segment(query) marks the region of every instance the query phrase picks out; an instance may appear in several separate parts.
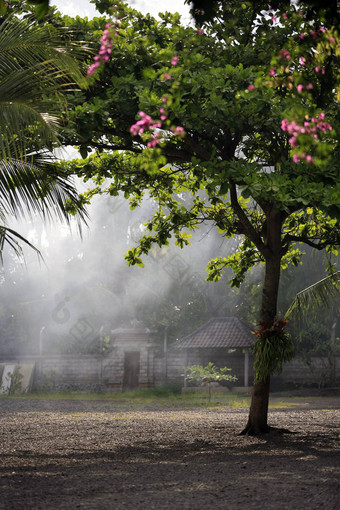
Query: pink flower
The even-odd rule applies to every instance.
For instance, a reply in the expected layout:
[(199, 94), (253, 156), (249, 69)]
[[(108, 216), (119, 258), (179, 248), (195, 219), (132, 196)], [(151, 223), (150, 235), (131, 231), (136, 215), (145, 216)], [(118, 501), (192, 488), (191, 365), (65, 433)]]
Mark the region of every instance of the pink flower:
[(184, 134), (184, 128), (181, 126), (177, 126), (176, 128), (172, 128), (171, 130), (175, 136), (183, 136)]
[(298, 84), (297, 87), (297, 92), (300, 93), (301, 93), (304, 88), (305, 87), (301, 84)]
[(313, 89), (313, 85), (314, 84), (311, 83), (307, 84), (306, 89), (308, 90), (312, 90)]
[(303, 40), (306, 36), (306, 34), (305, 33), (301, 33), (300, 35), (300, 39)]
[(254, 85), (250, 84), (248, 87), (249, 92), (250, 91), (253, 91), (255, 89)]
[(171, 80), (171, 77), (168, 73), (164, 73), (164, 79), (168, 81), (169, 80)]
[(148, 142), (147, 145), (148, 148), (152, 148), (156, 146), (160, 141), (161, 140), (159, 140), (157, 135), (156, 135), (151, 139), (152, 140)]
[(165, 95), (162, 99), (162, 102), (166, 102), (167, 101), (167, 97)]
[(273, 76), (271, 77), (275, 76), (276, 72), (276, 68), (272, 68), (269, 73), (269, 76)]
[(295, 163), (299, 163), (300, 158), (298, 154), (294, 154), (292, 160), (293, 158), (293, 162)]
[(276, 18), (276, 16), (272, 16), (271, 21), (274, 22), (275, 22)]
[(165, 115), (161, 115), (160, 118), (163, 122), (164, 121), (167, 119), (167, 116)]
[(286, 13), (283, 13), (282, 16), (283, 19), (286, 20), (287, 20), (288, 17)]
[(291, 57), (291, 56), (288, 50), (282, 49), (279, 54), (279, 58), (283, 58), (284, 56), (288, 61)]
[(299, 60), (300, 64), (304, 66), (306, 65), (306, 61), (305, 57), (300, 57)]
[(321, 112), (318, 117), (319, 117), (320, 120), (324, 120), (325, 116), (325, 113), (323, 112)]
[(100, 65), (100, 64), (101, 63), (97, 62), (93, 64), (92, 64), (88, 70), (87, 69), (87, 73), (88, 75), (93, 74)]
[(307, 155), (306, 158), (305, 158), (308, 163), (313, 164), (313, 159), (311, 155)]
[[(94, 58), (95, 63), (91, 65), (86, 74), (91, 74), (97, 70), (100, 65), (108, 61), (112, 52), (112, 47), (113, 41), (111, 38), (111, 31), (109, 30), (111, 27), (111, 23), (107, 23), (105, 26), (105, 30), (103, 31), (103, 35), (100, 40), (101, 45), (98, 54)], [(117, 35), (116, 29), (113, 35)]]
[(336, 40), (332, 37), (329, 37), (328, 40), (332, 45), (335, 41)]
[(203, 31), (200, 27), (200, 29), (198, 29), (198, 35), (200, 35), (200, 37), (203, 33)]
[(316, 73), (320, 72), (321, 68), (317, 66), (317, 67), (314, 68), (314, 69)]
[(297, 140), (295, 136), (294, 136), (290, 138), (289, 139), (288, 141), (292, 147), (297, 147)]
[(281, 128), (283, 131), (287, 131), (288, 129), (288, 118), (287, 120), (286, 118), (282, 120), (281, 124)]
[(130, 132), (134, 135), (142, 134), (146, 130), (150, 129), (151, 130), (161, 126), (161, 124), (159, 123), (155, 123), (151, 117), (144, 112), (140, 110), (139, 115), (142, 118), (130, 127)]
[(174, 66), (176, 66), (178, 62), (178, 58), (177, 56), (173, 56), (171, 61), (171, 65)]
[(161, 128), (162, 126), (160, 122), (155, 122), (149, 125), (150, 130), (155, 130), (153, 129)]

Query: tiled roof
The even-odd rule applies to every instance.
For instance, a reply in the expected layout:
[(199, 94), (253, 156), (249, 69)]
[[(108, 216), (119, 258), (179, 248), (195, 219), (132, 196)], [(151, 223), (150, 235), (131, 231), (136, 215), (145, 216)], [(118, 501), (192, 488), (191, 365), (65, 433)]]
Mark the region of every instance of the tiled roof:
[(192, 333), (178, 340), (176, 347), (179, 348), (215, 348), (219, 347), (224, 348), (239, 348), (249, 347), (253, 344), (254, 336), (246, 326), (235, 317), (218, 317), (210, 320)]

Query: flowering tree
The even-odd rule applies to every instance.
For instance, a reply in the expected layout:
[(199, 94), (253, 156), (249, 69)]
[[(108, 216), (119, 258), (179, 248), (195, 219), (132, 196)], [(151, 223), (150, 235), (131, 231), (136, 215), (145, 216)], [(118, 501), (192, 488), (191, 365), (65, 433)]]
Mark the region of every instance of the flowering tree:
[[(233, 269), (232, 285), (239, 286), (248, 270), (258, 263), (265, 264), (262, 303), (255, 345), (255, 383), (249, 417), (244, 433), (263, 433), (269, 430), (267, 419), (270, 378), (293, 354), (291, 341), (285, 330), (285, 321), (276, 316), (281, 269), (289, 264), (298, 265), (303, 254), (297, 244), (305, 243), (318, 250), (335, 250), (340, 243), (340, 230), (337, 223), (340, 213), (340, 184), (338, 167), (336, 76), (338, 65), (333, 33), (329, 33), (322, 19), (305, 20), (302, 5), (274, 15), (265, 2), (240, 3), (233, 0), (227, 3), (219, 2), (215, 16), (200, 29), (181, 27), (179, 15), (164, 14), (160, 22), (120, 5), (113, 22), (116, 35), (112, 36), (111, 57), (105, 64), (96, 66), (91, 89), (77, 97), (70, 116), (78, 131), (65, 129), (65, 142), (78, 145), (84, 158), (91, 149), (97, 151), (88, 158), (70, 163), (69, 170), (86, 179), (93, 178), (96, 186), (82, 198), (87, 202), (95, 193), (124, 194), (134, 208), (139, 205), (145, 192), (158, 204), (157, 213), (145, 224), (146, 234), (126, 255), (127, 263), (142, 265), (142, 259), (155, 243), (161, 246), (169, 243), (172, 237), (180, 248), (190, 242), (190, 231), (204, 222), (215, 226), (223, 237), (242, 236), (240, 248), (230, 256), (211, 260), (208, 265), (208, 280), (218, 280), (225, 269)], [(74, 22), (84, 33), (98, 35), (97, 28), (107, 29), (107, 20), (89, 22)], [(104, 12), (110, 1), (97, 0), (97, 7)], [(295, 113), (303, 114), (303, 124)], [(289, 117), (293, 108), (295, 117)]]

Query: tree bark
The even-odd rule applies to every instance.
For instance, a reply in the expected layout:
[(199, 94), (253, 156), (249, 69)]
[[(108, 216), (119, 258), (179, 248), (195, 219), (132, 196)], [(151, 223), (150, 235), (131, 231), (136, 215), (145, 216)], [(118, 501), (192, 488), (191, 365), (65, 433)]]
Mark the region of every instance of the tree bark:
[(247, 424), (245, 428), (241, 433), (241, 435), (258, 435), (268, 433), (270, 429), (267, 422), (269, 401), (270, 379), (269, 377), (264, 381), (255, 381), (253, 388), (252, 397), (249, 415)]
[[(270, 249), (271, 255), (266, 257), (264, 285), (263, 285), (261, 310), (259, 322), (261, 328), (269, 329), (272, 326), (277, 314), (277, 306), (280, 276), (281, 253), (281, 232), (282, 220), (279, 213), (269, 219), (267, 229), (267, 245)], [(255, 380), (253, 390), (248, 422), (245, 428), (241, 433), (243, 435), (256, 435), (270, 432), (270, 428), (267, 423), (270, 386), (270, 376), (263, 380)]]

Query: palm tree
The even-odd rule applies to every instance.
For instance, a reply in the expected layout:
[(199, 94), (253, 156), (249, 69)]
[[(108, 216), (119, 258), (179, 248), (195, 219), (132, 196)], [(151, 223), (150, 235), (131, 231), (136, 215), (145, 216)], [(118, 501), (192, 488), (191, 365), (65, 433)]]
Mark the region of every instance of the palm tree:
[(299, 318), (303, 318), (310, 313), (317, 313), (322, 306), (334, 309), (338, 315), (340, 312), (340, 271), (337, 271), (327, 277), (316, 282), (308, 287), (297, 293), (293, 301), (285, 315), (287, 317), (291, 316), (294, 312)]
[(77, 217), (79, 228), (86, 217), (86, 213), (80, 204), (76, 190), (70, 176), (57, 167), (53, 152), (60, 144), (58, 137), (58, 119), (65, 108), (64, 92), (86, 84), (86, 80), (77, 61), (78, 55), (86, 49), (80, 45), (70, 42), (69, 34), (60, 32), (48, 24), (39, 24), (32, 18), (20, 19), (10, 15), (0, 26), (0, 254), (5, 242), (9, 243), (18, 254), (21, 250), (20, 242), (31, 244), (18, 233), (6, 227), (6, 219), (12, 216), (17, 218), (39, 213), (44, 219), (56, 216), (63, 221), (70, 222), (70, 216), (67, 210), (68, 200), (78, 211)]
[(287, 319), (290, 316), (300, 319), (304, 319), (311, 315), (314, 316), (324, 307), (331, 311), (334, 317), (330, 333), (329, 352), (328, 357), (330, 365), (329, 375), (330, 381), (334, 382), (336, 378), (335, 352), (336, 332), (337, 326), (340, 319), (340, 271), (336, 271), (327, 277), (315, 283), (299, 292), (295, 297), (286, 314)]

